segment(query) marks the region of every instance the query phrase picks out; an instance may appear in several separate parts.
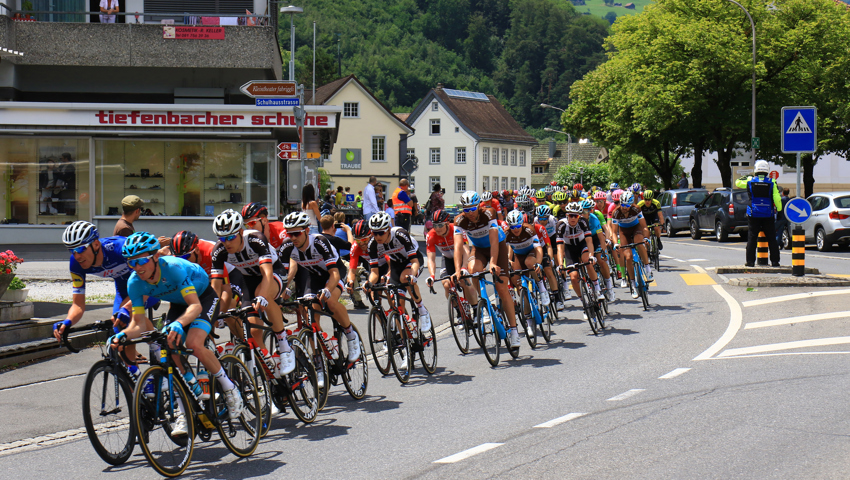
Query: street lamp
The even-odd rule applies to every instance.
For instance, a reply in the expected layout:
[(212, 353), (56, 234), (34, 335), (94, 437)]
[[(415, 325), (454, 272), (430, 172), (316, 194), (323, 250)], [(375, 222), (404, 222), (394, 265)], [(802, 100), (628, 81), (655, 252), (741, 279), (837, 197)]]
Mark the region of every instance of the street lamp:
[(289, 80), (294, 82), (294, 70), (295, 50), (294, 46), (295, 42), (294, 17), (294, 14), (299, 13), (303, 13), (303, 9), (304, 8), (290, 5), (280, 9), (280, 13), (289, 13), (291, 22), (291, 51), (289, 67)]
[[(565, 134), (568, 138), (568, 164), (571, 163), (571, 136), (569, 133), (558, 130), (553, 129), (546, 127), (543, 131)], [(552, 108), (556, 108), (557, 110), (557, 107), (550, 107)], [(543, 105), (545, 104), (540, 104)]]
[[(756, 33), (754, 21), (750, 14), (744, 6), (734, 0), (727, 0), (742, 9), (751, 23), (752, 37), (752, 61), (753, 65), (752, 80), (751, 128), (751, 165), (755, 165), (755, 150), (753, 147), (752, 142), (756, 135)], [(775, 9), (775, 5), (771, 4), (772, 5)]]
[(540, 106), (542, 108), (548, 108), (557, 110), (563, 112), (565, 112), (565, 110), (558, 107), (557, 107), (543, 103), (541, 103)]

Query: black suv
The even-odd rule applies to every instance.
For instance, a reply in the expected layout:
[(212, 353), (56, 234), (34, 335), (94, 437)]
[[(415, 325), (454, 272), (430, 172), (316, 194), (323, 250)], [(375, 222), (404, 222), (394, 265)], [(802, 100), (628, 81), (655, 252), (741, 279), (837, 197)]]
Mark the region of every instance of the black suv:
[(747, 239), (748, 225), (746, 211), (749, 201), (748, 191), (741, 189), (718, 188), (694, 207), (690, 214), (689, 225), (691, 237), (695, 240), (700, 239), (704, 232), (713, 232), (718, 242), (727, 241), (729, 233), (739, 233), (743, 239)]

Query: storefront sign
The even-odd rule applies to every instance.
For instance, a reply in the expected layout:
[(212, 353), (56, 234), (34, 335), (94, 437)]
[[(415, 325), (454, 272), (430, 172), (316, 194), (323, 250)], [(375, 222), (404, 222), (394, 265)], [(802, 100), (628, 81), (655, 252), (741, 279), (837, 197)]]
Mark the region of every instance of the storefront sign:
[(284, 97), (296, 97), (296, 83), (289, 81), (264, 81), (251, 81), (241, 86), (240, 90), (247, 95), (251, 97), (263, 97), (267, 98)]
[(169, 26), (163, 26), (163, 39), (182, 39), (205, 40), (225, 40), (225, 31), (224, 27), (218, 26)]
[(351, 149), (343, 148), (341, 150), (340, 169), (354, 169), (361, 170), (361, 149)]

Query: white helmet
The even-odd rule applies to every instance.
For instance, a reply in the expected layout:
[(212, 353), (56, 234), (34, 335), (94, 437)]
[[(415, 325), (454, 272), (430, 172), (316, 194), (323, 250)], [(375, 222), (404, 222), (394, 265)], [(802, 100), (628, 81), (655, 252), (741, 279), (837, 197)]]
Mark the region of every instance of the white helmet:
[(307, 214), (302, 211), (298, 211), (288, 214), (283, 220), (283, 225), (285, 229), (290, 229), (304, 227), (309, 227), (310, 220)]
[(629, 206), (633, 204), (634, 202), (634, 195), (632, 191), (627, 190), (621, 195), (620, 200), (620, 202), (622, 206)]
[(368, 225), (372, 231), (383, 231), (388, 230), (391, 226), (391, 218), (389, 214), (385, 212), (378, 212), (373, 215), (369, 220)]
[(220, 214), (214, 219), (213, 230), (217, 236), (226, 236), (236, 233), (243, 228), (243, 219), (241, 214), (231, 209), (227, 209)]
[(516, 226), (524, 224), (524, 212), (517, 210), (513, 210), (509, 212), (505, 220), (509, 226)]
[(757, 160), (755, 163), (754, 169), (754, 173), (769, 173), (770, 169), (768, 162), (764, 160)]
[(582, 211), (581, 204), (577, 202), (571, 202), (566, 206), (565, 210), (567, 213), (578, 214), (582, 213)]
[(479, 205), (481, 200), (477, 192), (473, 191), (466, 191), (461, 195), (459, 203), (465, 207), (475, 206)]
[(76, 248), (91, 243), (99, 237), (97, 228), (89, 222), (80, 220), (74, 222), (66, 228), (61, 239), (67, 248)]
[(485, 191), (480, 195), (480, 199), (483, 203), (484, 202), (492, 200), (492, 196), (491, 192), (487, 191)]

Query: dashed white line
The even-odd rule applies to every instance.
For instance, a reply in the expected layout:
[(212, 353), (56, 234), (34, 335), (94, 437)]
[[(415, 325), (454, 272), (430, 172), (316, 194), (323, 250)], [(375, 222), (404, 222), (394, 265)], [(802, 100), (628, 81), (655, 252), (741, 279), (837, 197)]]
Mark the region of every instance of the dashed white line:
[(850, 336), (838, 337), (795, 341), (772, 344), (749, 347), (736, 348), (726, 350), (717, 356), (722, 358), (736, 356), (770, 352), (793, 349), (821, 346), (845, 344), (850, 344)]
[(550, 428), (555, 426), (566, 422), (580, 417), (585, 415), (588, 413), (572, 413), (565, 415), (535, 426), (532, 428)]
[(485, 443), (480, 445), (441, 459), (435, 461), (432, 463), (442, 463), (440, 464), (454, 463), (503, 445), (503, 443)]
[(610, 398), (605, 401), (620, 401), (631, 397), (645, 391), (645, 389), (631, 389), (623, 393)]
[(667, 255), (659, 254), (660, 258), (665, 259), (673, 259), (675, 258)]
[(840, 290), (835, 290), (811, 292), (786, 295), (742, 302), (743, 307), (749, 307), (794, 300), (820, 296), (833, 295), (841, 295), (850, 293), (850, 289), (838, 289)]
[(48, 383), (70, 379), (79, 377), (87, 375), (85, 373), (78, 374), (74, 374), (59, 378), (35, 382), (27, 384), (4, 388), (0, 388), (0, 391), (9, 391), (22, 388), (40, 385)]
[(685, 373), (692, 369), (690, 368), (677, 368), (666, 374), (659, 377), (657, 378), (662, 379), (670, 379), (676, 377)]
[(850, 311), (843, 311), (837, 312), (816, 314), (764, 321), (750, 322), (743, 327), (746, 329), (750, 329), (767, 327), (799, 323), (823, 320), (830, 319), (850, 317)]
[(709, 261), (706, 259), (696, 258), (698, 259), (692, 259), (686, 260), (689, 262), (700, 262)]
[(725, 332), (713, 345), (692, 360), (707, 360), (724, 348), (735, 336), (740, 329), (742, 324), (742, 311), (738, 302), (719, 285), (713, 285), (713, 287), (727, 303), (730, 309), (730, 321)]
[(681, 263), (686, 263), (686, 261), (681, 259), (675, 258), (674, 260)]

